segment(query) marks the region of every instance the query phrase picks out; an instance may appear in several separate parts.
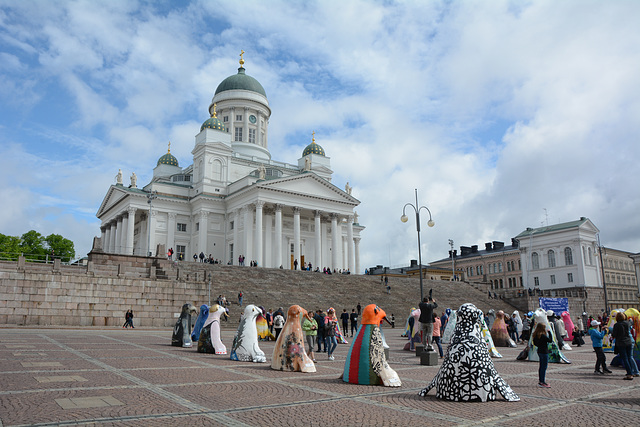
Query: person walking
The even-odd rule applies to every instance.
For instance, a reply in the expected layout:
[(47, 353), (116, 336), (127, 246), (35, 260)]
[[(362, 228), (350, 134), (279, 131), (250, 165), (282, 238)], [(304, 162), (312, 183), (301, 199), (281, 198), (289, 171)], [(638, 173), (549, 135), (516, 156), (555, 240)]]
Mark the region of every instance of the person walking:
[(433, 342), (435, 342), (438, 348), (440, 358), (443, 358), (443, 351), (441, 343), (441, 321), (439, 317), (438, 317), (436, 313), (433, 313)]
[(130, 309), (126, 312), (125, 317), (125, 322), (123, 326), (125, 329), (129, 327), (134, 328), (132, 321), (133, 317), (134, 317), (133, 313), (131, 309)]
[(433, 330), (433, 311), (437, 306), (436, 299), (424, 297), (422, 302), (418, 305), (421, 311), (419, 319), (422, 333), (422, 341), (425, 351), (434, 351), (432, 344)]
[(345, 337), (349, 336), (348, 334), (349, 314), (345, 308), (342, 313), (340, 318), (341, 320), (342, 326), (342, 330), (345, 336)]
[(325, 322), (325, 317), (322, 310), (317, 310), (314, 317), (318, 325), (317, 336), (318, 353), (327, 351), (326, 339), (326, 335), (324, 326)]
[(352, 313), (350, 315), (351, 332), (351, 336), (354, 337), (357, 332), (358, 326), (358, 314), (355, 309), (352, 309)]
[(616, 315), (616, 323), (614, 324), (611, 336), (615, 339), (615, 346), (614, 353), (619, 354), (626, 371), (626, 376), (622, 379), (627, 380), (633, 380), (634, 374), (630, 363), (636, 363), (632, 356), (633, 348), (629, 326), (626, 320), (626, 317), (623, 312), (619, 311)]
[(328, 360), (334, 360), (333, 353), (337, 345), (336, 332), (336, 325), (338, 324), (338, 320), (335, 316), (335, 311), (333, 308), (329, 308), (327, 312), (327, 316), (325, 318), (325, 326), (327, 345), (326, 343), (327, 348)]
[[(606, 357), (603, 351), (603, 338), (609, 332), (606, 328), (600, 332), (599, 328), (600, 322), (593, 320), (591, 323), (591, 327), (589, 330), (589, 334), (591, 338), (593, 348), (596, 354), (596, 362), (595, 367), (594, 374), (600, 374), (611, 373), (613, 372), (606, 367)], [(599, 368), (602, 367), (602, 370)]]
[(241, 307), (243, 304), (243, 293), (241, 290), (238, 295), (238, 302)]
[(305, 333), (305, 336), (308, 356), (312, 359), (313, 362), (316, 362), (314, 351), (315, 342), (317, 335), (318, 325), (316, 321), (313, 316), (313, 312), (308, 310), (304, 317), (302, 325), (302, 329)]
[(538, 323), (533, 334), (533, 344), (537, 347), (537, 351), (539, 359), (539, 381), (538, 386), (544, 388), (548, 388), (552, 387), (546, 382), (546, 371), (548, 363), (549, 344), (553, 342), (551, 331), (546, 331), (546, 326), (542, 323)]
[(274, 324), (275, 335), (276, 341), (285, 323), (285, 319), (284, 318), (280, 312), (276, 312), (276, 314), (273, 322)]

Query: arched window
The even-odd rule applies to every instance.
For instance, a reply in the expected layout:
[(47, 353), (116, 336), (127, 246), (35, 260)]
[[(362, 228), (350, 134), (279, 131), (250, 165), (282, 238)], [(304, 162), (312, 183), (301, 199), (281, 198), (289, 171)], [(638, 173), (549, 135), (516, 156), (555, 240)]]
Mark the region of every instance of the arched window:
[(553, 250), (549, 250), (548, 253), (548, 266), (551, 268), (556, 267), (556, 262), (555, 253)]
[(569, 247), (565, 247), (564, 251), (565, 261), (565, 265), (573, 265), (573, 260), (572, 249)]
[(217, 159), (216, 158), (213, 162), (212, 180), (217, 181), (221, 181), (222, 179), (222, 171), (223, 167), (221, 161)]
[(535, 270), (539, 269), (539, 258), (537, 252), (533, 252), (532, 255), (532, 269)]
[(589, 265), (593, 265), (592, 250), (590, 246), (588, 249), (588, 259)]

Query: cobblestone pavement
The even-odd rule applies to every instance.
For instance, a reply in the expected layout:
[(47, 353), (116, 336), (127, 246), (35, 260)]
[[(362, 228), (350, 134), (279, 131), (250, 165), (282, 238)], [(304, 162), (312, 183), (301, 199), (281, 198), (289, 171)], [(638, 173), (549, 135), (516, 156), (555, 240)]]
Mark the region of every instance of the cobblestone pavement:
[[(483, 403), (448, 402), (436, 399), (433, 389), (424, 399), (416, 394), (437, 374), (438, 366), (421, 366), (413, 353), (401, 350), (406, 341), (399, 329), (385, 329), (386, 340), (390, 346), (390, 364), (401, 376), (402, 388), (345, 384), (340, 378), (349, 345), (338, 345), (333, 362), (323, 353), (318, 354), (317, 373), (308, 374), (273, 371), (269, 365), (230, 361), (228, 356), (200, 354), (193, 348), (171, 347), (171, 329), (46, 329), (0, 328), (0, 426), (39, 425), (119, 425), (152, 426), (161, 425), (300, 426), (319, 426), (496, 425), (579, 426), (632, 425), (640, 418), (640, 378), (624, 382), (622, 369), (613, 367), (614, 374), (603, 376), (593, 375), (595, 355), (589, 345), (566, 352), (572, 364), (550, 364), (547, 375), (551, 389), (537, 388), (537, 363), (516, 361), (515, 357), (521, 349), (498, 348), (504, 358), (493, 360), (498, 371), (521, 398), (521, 402), (507, 402), (500, 397), (498, 401)], [(260, 342), (270, 361), (274, 343)], [(229, 349), (233, 338), (232, 331), (223, 331), (223, 340)]]

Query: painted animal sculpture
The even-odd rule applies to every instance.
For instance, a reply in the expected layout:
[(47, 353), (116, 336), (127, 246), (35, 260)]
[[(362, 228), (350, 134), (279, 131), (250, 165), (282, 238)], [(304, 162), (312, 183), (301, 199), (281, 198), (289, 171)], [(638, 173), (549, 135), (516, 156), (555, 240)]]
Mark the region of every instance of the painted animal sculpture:
[(496, 390), (508, 401), (520, 401), (519, 397), (501, 377), (496, 370), (494, 366), (481, 333), (482, 313), (475, 305), (468, 303), (461, 306), (457, 311), (457, 318), (456, 327), (443, 362), (438, 372), (429, 385), (418, 393), (424, 397), (432, 388), (436, 387), (436, 397), (452, 401), (479, 401), (484, 402), (496, 399)]
[(504, 313), (501, 309), (496, 313), (496, 317), (490, 330), (492, 338), (496, 347), (516, 347), (515, 343), (509, 336), (506, 323), (504, 319)]
[(191, 335), (192, 315), (198, 314), (196, 308), (190, 303), (186, 303), (182, 306), (182, 310), (180, 316), (173, 329), (172, 342), (172, 346), (192, 347)]
[(258, 341), (258, 333), (256, 323), (257, 317), (261, 314), (261, 310), (254, 305), (249, 304), (245, 307), (244, 312), (237, 329), (230, 354), (230, 360), (260, 363), (266, 363), (266, 357), (263, 351), (259, 348)]
[(531, 335), (528, 344), (528, 360), (533, 361), (539, 361), (537, 350), (537, 348), (533, 343), (533, 333), (538, 323), (543, 323), (547, 332), (551, 331), (552, 341), (549, 345), (548, 363), (571, 363), (558, 347), (556, 340), (554, 329), (550, 326), (546, 311), (541, 308), (535, 310), (533, 317), (534, 321), (531, 327)]
[(390, 387), (401, 387), (401, 381), (398, 375), (389, 365), (384, 354), (383, 341), (380, 324), (386, 317), (386, 312), (374, 304), (370, 304), (363, 309), (361, 325), (356, 334), (348, 353), (342, 377), (343, 381), (354, 384), (373, 385), (382, 385)]
[(309, 373), (316, 372), (316, 367), (312, 360), (307, 354), (305, 348), (305, 338), (301, 326), (301, 320), (302, 316), (306, 315), (307, 311), (298, 305), (293, 305), (288, 309), (286, 322), (276, 341), (273, 353), (271, 368), (275, 370), (283, 370), (305, 372)]
[(223, 316), (228, 317), (226, 309), (218, 304), (214, 304), (211, 308), (209, 315), (199, 336), (197, 351), (202, 353), (221, 354), (227, 354), (227, 350), (224, 344), (222, 343), (220, 333), (220, 318)]
[(209, 315), (209, 305), (204, 304), (199, 307), (200, 309), (196, 320), (195, 325), (191, 334), (191, 339), (194, 343), (199, 341), (200, 333)]

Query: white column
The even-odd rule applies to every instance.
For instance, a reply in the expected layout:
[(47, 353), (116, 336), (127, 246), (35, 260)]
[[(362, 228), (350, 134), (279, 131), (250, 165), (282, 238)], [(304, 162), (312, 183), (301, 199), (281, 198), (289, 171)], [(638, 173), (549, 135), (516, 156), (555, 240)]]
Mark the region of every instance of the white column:
[[(176, 220), (176, 213), (168, 213), (167, 237), (167, 252), (170, 248), (174, 248), (174, 254), (175, 252), (175, 242)], [(177, 259), (177, 254), (175, 254), (174, 260)]]
[(329, 239), (327, 230), (328, 226), (327, 222), (321, 222), (321, 227), (322, 253), (321, 257), (323, 262), (319, 266), (321, 270), (326, 267), (329, 262), (331, 253), (330, 254), (331, 243)]
[(136, 208), (129, 207), (127, 211), (127, 216), (128, 214), (127, 221), (126, 235), (125, 250), (125, 254), (129, 255), (133, 255), (134, 227), (135, 229), (135, 218)]
[(294, 260), (297, 260), (299, 268), (302, 268), (301, 262), (300, 243), (300, 207), (293, 207), (293, 225), (294, 247)]
[(103, 232), (102, 232), (104, 237), (102, 241), (103, 249), (104, 253), (109, 253), (110, 251), (110, 237), (111, 229), (109, 225), (107, 224), (102, 227)]
[(110, 247), (109, 253), (116, 253), (116, 243), (115, 245), (116, 237), (116, 229), (117, 223), (114, 219), (114, 221), (112, 221), (110, 226), (111, 230), (109, 242), (109, 249)]
[(122, 248), (122, 233), (123, 227), (122, 222), (123, 218), (120, 214), (117, 218), (116, 231), (115, 240), (115, 244), (114, 253), (118, 253), (119, 254), (123, 253)]
[(156, 219), (157, 211), (152, 209), (150, 213), (149, 224), (150, 224), (149, 229), (149, 233), (150, 233), (148, 241), (149, 246), (148, 251), (151, 252), (151, 256), (155, 256), (156, 248)]
[(320, 267), (322, 264), (322, 254), (321, 249), (322, 251), (321, 238), (321, 211), (315, 209), (314, 214), (314, 220), (315, 248), (315, 252), (314, 267)]
[(276, 204), (275, 207), (275, 262), (275, 267), (278, 268), (283, 265), (282, 262), (282, 208), (282, 204)]
[(353, 248), (354, 244), (353, 237), (353, 223), (354, 217), (349, 215), (347, 222), (347, 251), (348, 263), (347, 265), (350, 272), (353, 272), (355, 267), (354, 253)]
[(257, 131), (256, 138), (256, 143), (260, 146), (264, 146), (264, 142), (261, 135), (262, 131), (262, 125), (261, 121), (262, 115), (258, 110), (257, 115), (257, 128), (256, 133)]
[(256, 201), (256, 209), (255, 216), (256, 220), (255, 241), (254, 247), (255, 251), (255, 259), (259, 266), (263, 267), (263, 261), (264, 263), (263, 254), (263, 211), (264, 201)]
[(354, 240), (355, 264), (355, 270), (350, 272), (352, 273), (350, 274), (361, 274), (360, 261), (359, 248), (360, 238), (358, 237), (357, 236)]
[(230, 126), (231, 142), (235, 141), (235, 108), (231, 106), (230, 111), (230, 122)]
[(264, 251), (263, 255), (265, 267), (274, 267), (273, 262), (274, 258), (272, 252), (273, 251), (272, 238), (273, 227), (272, 226), (273, 219), (271, 214), (269, 212), (271, 211), (264, 211)]
[(248, 115), (249, 117), (248, 107), (244, 107), (243, 122), (243, 138), (242, 138), (244, 142), (249, 142), (248, 133)]
[(198, 244), (198, 250), (208, 256), (207, 249), (208, 225), (208, 212), (204, 211), (201, 211), (199, 217), (199, 221)]
[(122, 227), (120, 243), (121, 247), (120, 253), (127, 255), (128, 254), (126, 244), (128, 233), (128, 214), (123, 214), (122, 219)]
[(250, 261), (254, 259), (252, 244), (253, 224), (253, 213), (252, 209), (248, 206), (247, 206), (243, 208), (244, 210), (244, 219), (245, 241), (245, 254), (246, 261), (245, 265), (251, 262)]
[(341, 234), (341, 248), (342, 252), (341, 263), (341, 269), (346, 270), (348, 264), (347, 255), (347, 241), (346, 237), (342, 236), (342, 232)]
[(330, 215), (331, 219), (331, 227), (332, 247), (331, 252), (332, 250), (331, 260), (332, 264), (330, 268), (334, 269), (338, 269), (338, 254), (339, 250), (338, 229), (338, 214), (333, 213)]
[(241, 246), (239, 236), (239, 223), (240, 217), (239, 210), (237, 209), (233, 211), (234, 224), (233, 237), (233, 259), (231, 260), (233, 265), (239, 265), (238, 257), (241, 255)]

